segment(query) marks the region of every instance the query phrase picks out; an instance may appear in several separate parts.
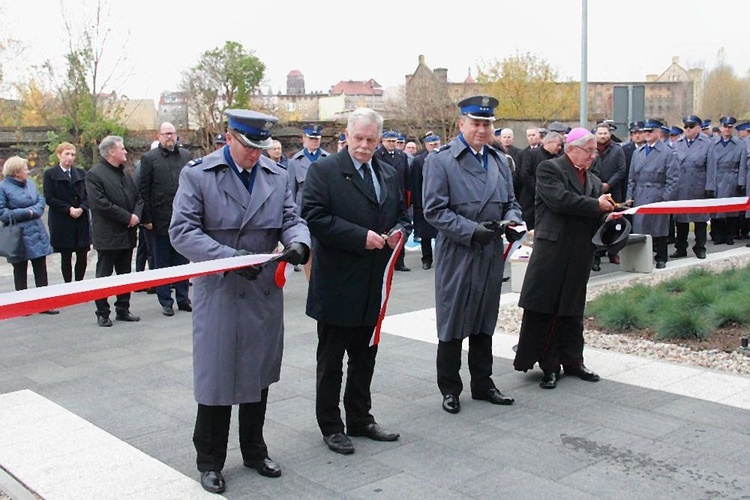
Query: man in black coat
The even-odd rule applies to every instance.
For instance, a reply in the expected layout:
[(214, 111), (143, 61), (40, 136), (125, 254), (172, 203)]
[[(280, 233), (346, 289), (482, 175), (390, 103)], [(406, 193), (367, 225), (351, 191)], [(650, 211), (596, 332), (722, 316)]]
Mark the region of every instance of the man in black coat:
[[(122, 136), (106, 136), (98, 146), (102, 161), (91, 169), (85, 179), (86, 189), (92, 220), (93, 245), (98, 254), (96, 269), (96, 277), (112, 276), (113, 270), (118, 274), (126, 274), (131, 272), (133, 250), (136, 246), (137, 228), (142, 214), (143, 202), (134, 181), (123, 170), (127, 157), (127, 151), (124, 146)], [(120, 321), (135, 322), (141, 319), (130, 312), (130, 292), (117, 295), (115, 303), (116, 319)], [(111, 327), (110, 308), (107, 298), (95, 300), (97, 321), (99, 327)]]
[[(375, 152), (374, 157), (380, 161), (385, 162), (393, 166), (397, 173), (401, 191), (407, 210), (410, 204), (411, 189), (409, 172), (408, 159), (405, 153), (396, 147), (400, 134), (395, 131), (387, 131), (383, 133), (382, 144)], [(398, 271), (409, 271), (412, 270), (405, 265), (404, 260), (405, 251), (403, 248), (398, 256), (395, 269)]]
[[(192, 158), (191, 153), (177, 144), (176, 130), (173, 124), (165, 122), (159, 126), (158, 146), (145, 154), (141, 159), (138, 187), (144, 203), (142, 222), (144, 229), (150, 232), (150, 240), (155, 269), (188, 264), (189, 260), (176, 251), (170, 241), (168, 231), (172, 215), (172, 205), (178, 186), (179, 175), (182, 169)], [(178, 309), (184, 311), (193, 311), (189, 298), (189, 281), (184, 280), (173, 283)], [(164, 285), (156, 288), (157, 297), (165, 316), (174, 316), (171, 285)]]
[(514, 192), (516, 200), (520, 200), (522, 185), (520, 177), (520, 171), (522, 162), (523, 150), (513, 145), (514, 137), (513, 129), (507, 128), (496, 129), (494, 133), (495, 137), (494, 147), (511, 158), (510, 165), (512, 171), (513, 177)]
[(587, 381), (598, 382), (599, 376), (583, 365), (583, 314), (591, 263), (595, 248), (591, 241), (605, 214), (615, 208), (610, 196), (602, 193), (602, 182), (588, 170), (597, 154), (595, 137), (588, 130), (575, 127), (567, 136), (564, 155), (541, 163), (537, 170), (536, 199), (536, 224), (533, 250), (529, 261), (518, 305), (524, 309), (518, 346), (514, 362), (515, 369), (526, 372), (538, 362), (544, 373), (540, 387), (547, 389), (555, 389), (562, 365), (566, 375), (573, 375)]
[(520, 202), (523, 218), (528, 230), (534, 229), (535, 225), (535, 204), (536, 182), (536, 170), (538, 165), (543, 161), (557, 157), (562, 149), (563, 137), (557, 132), (549, 132), (545, 137), (541, 147), (527, 150), (523, 155), (519, 178), (522, 184)]
[[(378, 441), (396, 441), (400, 435), (381, 428), (371, 414), (371, 396), (370, 387), (378, 346), (374, 333), (380, 317), (383, 285), (386, 266), (399, 237), (407, 238), (410, 225), (397, 172), (391, 165), (373, 156), (382, 132), (383, 118), (371, 109), (359, 108), (350, 115), (346, 133), (347, 147), (339, 152), (321, 159), (309, 170), (303, 192), (301, 214), (306, 221), (312, 237), (313, 258), (307, 302), (306, 313), (317, 321), (318, 343), (317, 354), (316, 409), (317, 421), (327, 446), (336, 453), (349, 454), (355, 451), (349, 436), (363, 436)], [(344, 402), (346, 417), (346, 434), (339, 410), (343, 357), (345, 351), (349, 357)]]
[(413, 191), (412, 201), (413, 205), (413, 214), (415, 235), (419, 235), (420, 239), (422, 268), (427, 271), (432, 267), (433, 261), (433, 257), (432, 240), (437, 237), (437, 230), (424, 219), (423, 188), (423, 172), (425, 160), (430, 153), (440, 147), (440, 137), (431, 132), (423, 137), (425, 147), (424, 151), (417, 155), (412, 163), (410, 171), (411, 175), (411, 184)]

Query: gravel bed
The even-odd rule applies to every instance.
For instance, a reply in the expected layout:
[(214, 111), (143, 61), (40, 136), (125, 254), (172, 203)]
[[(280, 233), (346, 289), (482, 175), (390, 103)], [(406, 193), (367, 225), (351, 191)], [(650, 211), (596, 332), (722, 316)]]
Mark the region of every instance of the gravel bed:
[[(625, 335), (604, 333), (594, 330), (584, 330), (585, 346), (595, 348), (699, 367), (712, 369), (735, 374), (750, 375), (750, 355), (737, 351), (729, 353), (716, 350), (697, 350), (677, 345), (657, 342)], [(750, 264), (750, 255), (742, 255), (706, 262), (698, 262), (693, 267), (662, 271), (657, 273), (628, 275), (629, 279), (600, 285), (589, 284), (587, 300), (591, 300), (600, 293), (620, 290), (638, 284), (651, 285), (683, 275), (698, 267), (714, 272), (719, 272), (734, 267), (743, 267)], [(522, 309), (514, 305), (501, 307), (498, 322), (498, 330), (515, 334), (520, 331)]]

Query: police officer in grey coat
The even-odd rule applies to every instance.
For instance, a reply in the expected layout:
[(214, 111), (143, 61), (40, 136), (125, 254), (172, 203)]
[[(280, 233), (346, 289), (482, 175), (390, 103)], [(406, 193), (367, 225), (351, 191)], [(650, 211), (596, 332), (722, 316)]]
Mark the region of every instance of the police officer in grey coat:
[[(425, 219), (438, 230), (435, 252), (435, 270), (436, 310), (439, 342), (437, 352), (437, 382), (443, 397), (442, 409), (450, 413), (460, 412), (459, 398), (463, 385), (459, 374), (463, 339), (469, 338), (469, 366), (472, 398), (502, 405), (512, 404), (514, 399), (504, 395), (496, 388), (492, 378), (492, 337), (497, 321), (504, 264), (502, 234), (507, 225), (521, 224), (521, 209), (515, 198), (511, 172), (505, 155), (488, 145), (493, 139), (494, 110), (499, 102), (492, 96), (474, 96), (460, 101), (459, 136), (435, 153), (427, 156), (424, 171), (423, 197)], [(514, 229), (507, 227), (506, 234), (513, 238)]]
[[(737, 121), (733, 116), (724, 116), (720, 118), (721, 125), (719, 138), (715, 139), (709, 151), (706, 181), (707, 196), (716, 198), (735, 197), (744, 194), (747, 171), (747, 154), (745, 142), (733, 136), (733, 128)], [(739, 212), (730, 212), (728, 213), (717, 213), (712, 220), (712, 231), (714, 244), (722, 244), (733, 245), (739, 222)]]
[(322, 126), (307, 125), (303, 127), (303, 148), (292, 156), (288, 161), (287, 166), (292, 183), (292, 191), (297, 207), (298, 213), (301, 207), (302, 190), (311, 164), (329, 155), (329, 153), (320, 147), (322, 132)]
[[(679, 176), (676, 199), (683, 200), (702, 199), (706, 197), (705, 187), (708, 152), (711, 145), (710, 139), (700, 132), (701, 119), (695, 115), (690, 115), (683, 118), (684, 128), (684, 135), (674, 145), (677, 156)], [(671, 254), (669, 258), (678, 258), (687, 256), (689, 226), (692, 221), (694, 225), (695, 242), (693, 250), (697, 258), (706, 259), (707, 223), (709, 219), (708, 214), (674, 214), (676, 225), (675, 252)]]
[[(634, 207), (650, 203), (673, 200), (677, 194), (678, 172), (677, 157), (674, 149), (662, 141), (660, 131), (662, 124), (659, 120), (646, 120), (643, 129), (647, 142), (634, 153), (628, 181), (627, 199), (632, 201)], [(668, 259), (668, 247), (669, 215), (651, 215), (633, 214), (633, 233), (649, 234), (652, 236), (655, 253), (656, 268), (664, 268)]]
[[(197, 454), (197, 467), (201, 474), (201, 484), (207, 491), (220, 492), (226, 488), (221, 471), (225, 463), (232, 404), (239, 404), (239, 440), (244, 465), (268, 477), (281, 476), (281, 468), (269, 458), (263, 435), (263, 429), (269, 385), (279, 380), (283, 346), (283, 293), (274, 280), (275, 263), (271, 268), (261, 273), (263, 267), (251, 266), (232, 272), (201, 277), (194, 280), (193, 318), (193, 350), (194, 390), (198, 408), (193, 439)], [(169, 233), (174, 248), (193, 262), (257, 253), (272, 253), (280, 241), (285, 247), (281, 259), (295, 265), (304, 263), (309, 255), (310, 236), (305, 222), (297, 215), (286, 170), (261, 154), (262, 150), (271, 146), (270, 132), (278, 119), (254, 111), (229, 109), (225, 112), (228, 119), (227, 144), (202, 159), (191, 162), (181, 171)]]

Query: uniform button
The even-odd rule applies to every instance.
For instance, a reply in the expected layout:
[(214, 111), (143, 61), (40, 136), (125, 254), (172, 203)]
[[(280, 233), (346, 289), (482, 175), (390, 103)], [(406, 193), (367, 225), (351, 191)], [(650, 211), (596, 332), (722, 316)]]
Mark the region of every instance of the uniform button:
[(244, 291), (240, 291), (239, 293), (239, 297), (242, 298), (246, 297), (245, 296), (245, 292)]

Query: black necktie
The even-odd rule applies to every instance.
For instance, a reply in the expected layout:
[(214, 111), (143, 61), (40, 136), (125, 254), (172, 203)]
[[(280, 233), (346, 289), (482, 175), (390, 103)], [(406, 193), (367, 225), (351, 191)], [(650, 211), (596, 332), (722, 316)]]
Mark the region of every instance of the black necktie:
[(67, 172), (66, 171), (68, 177), (71, 182), (72, 180), (72, 176), (71, 169), (68, 169)]
[(249, 189), (250, 172), (248, 170), (244, 169), (240, 173), (242, 181), (246, 189)]
[(363, 179), (367, 193), (372, 195), (373, 199), (377, 199), (377, 196), (372, 176), (370, 167), (368, 163), (362, 164)]

